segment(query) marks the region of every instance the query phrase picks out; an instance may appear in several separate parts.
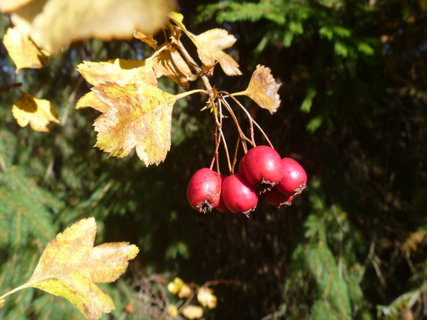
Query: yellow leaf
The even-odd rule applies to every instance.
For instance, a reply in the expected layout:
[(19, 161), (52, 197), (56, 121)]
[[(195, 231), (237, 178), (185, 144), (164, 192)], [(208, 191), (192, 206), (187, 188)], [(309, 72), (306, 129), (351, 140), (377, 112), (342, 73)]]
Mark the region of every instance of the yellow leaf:
[(143, 42), (148, 44), (149, 46), (155, 50), (157, 49), (157, 42), (153, 37), (152, 35), (148, 35), (143, 33), (139, 31), (134, 31), (134, 38), (135, 38)]
[(215, 308), (217, 305), (217, 298), (213, 293), (212, 289), (204, 287), (202, 287), (198, 290), (197, 295), (197, 299), (199, 302), (203, 307), (207, 307), (211, 309)]
[(31, 1), (33, 0), (0, 0), (0, 11), (5, 12), (5, 13), (13, 11), (25, 5)]
[(172, 293), (173, 294), (177, 294), (183, 285), (185, 284), (181, 278), (177, 277), (172, 281), (173, 282), (168, 283), (167, 287), (168, 291)]
[(135, 29), (145, 33), (151, 34), (158, 30), (167, 20), (167, 15), (174, 7), (174, 0), (108, 0), (96, 1), (76, 0), (72, 1), (66, 0), (35, 0), (15, 10), (12, 15), (12, 20), (15, 25), (30, 36), (38, 46), (52, 53), (58, 53), (74, 41), (95, 38), (107, 41), (113, 39), (131, 39)]
[(172, 109), (177, 97), (150, 85), (141, 82), (137, 84), (130, 84), (123, 86), (113, 83), (100, 84), (92, 89), (100, 101), (105, 104), (105, 112), (94, 121), (94, 128), (98, 133), (96, 146), (113, 156), (120, 158), (127, 156), (135, 147), (138, 156), (146, 165), (157, 164), (164, 160), (171, 144), (171, 127)]
[(49, 122), (60, 123), (54, 105), (50, 101), (43, 99), (38, 99), (27, 93), (24, 93), (15, 103), (12, 108), (12, 113), (14, 117), (17, 121), (20, 126), (24, 127), (30, 124), (31, 128), (36, 131), (46, 132), (49, 131), (50, 126)]
[(192, 293), (192, 289), (186, 284), (184, 284), (180, 289), (178, 293), (178, 297), (181, 298), (188, 298)]
[(267, 67), (259, 65), (257, 65), (256, 69), (252, 75), (251, 79), (247, 89), (239, 94), (243, 94), (249, 96), (253, 100), (261, 107), (270, 111), (271, 114), (275, 112), (280, 105), (281, 101), (279, 96), (278, 91), (280, 84), (275, 82), (275, 80), (271, 74), (271, 70)]
[(238, 67), (239, 67), (238, 63), (229, 55), (223, 51), (223, 50), (232, 46), (236, 40), (234, 36), (229, 34), (226, 30), (218, 28), (209, 30), (199, 35), (195, 36), (198, 53), (199, 57), (205, 66), (211, 66), (215, 64), (215, 62), (219, 62), (224, 72), (230, 76), (240, 75), (242, 74)]
[(176, 306), (174, 305), (168, 305), (166, 309), (166, 312), (171, 316), (174, 318), (177, 317), (178, 313), (178, 310)]
[(107, 111), (109, 109), (108, 105), (107, 105), (99, 100), (94, 91), (90, 91), (83, 96), (79, 99), (76, 105), (76, 109), (81, 109), (90, 107), (98, 111), (103, 113)]
[(96, 225), (94, 217), (81, 220), (68, 228), (47, 245), (31, 278), (24, 286), (38, 288), (54, 295), (64, 297), (72, 303), (84, 314), (87, 319), (99, 319), (103, 314), (115, 309), (114, 304), (110, 297), (94, 283), (111, 282), (117, 279), (126, 269), (129, 261), (135, 257), (139, 251), (137, 247), (124, 242), (118, 243), (107, 243), (94, 247), (94, 243), (96, 231)]
[(226, 74), (230, 76), (241, 75), (238, 63), (229, 55), (222, 50), (226, 49), (230, 47), (235, 43), (236, 39), (233, 35), (229, 34), (226, 30), (217, 28), (209, 30), (199, 35), (195, 35), (188, 31), (183, 23), (183, 16), (177, 12), (173, 12), (169, 16), (187, 35), (197, 47), (198, 55), (205, 66), (212, 67), (217, 61), (219, 63)]
[(194, 76), (191, 71), (187, 64), (180, 54), (175, 48), (172, 47), (168, 50), (162, 50), (157, 54), (153, 55), (153, 65), (156, 76), (158, 78), (164, 75), (168, 77), (173, 80), (177, 84), (187, 88), (188, 86), (188, 81), (194, 81), (197, 77)]
[(115, 59), (115, 60), (104, 62), (95, 62), (85, 61), (77, 66), (77, 71), (90, 83), (95, 86), (107, 82), (115, 82), (122, 85), (140, 82), (144, 82), (154, 86), (157, 86), (157, 80), (153, 68), (151, 60), (135, 60)]
[(45, 63), (47, 62), (48, 58), (42, 51), (38, 49), (34, 43), (25, 35), (20, 32), (18, 28), (9, 28), (5, 34), (3, 38), (3, 43), (7, 50), (11, 58), (14, 62), (16, 66), (16, 72), (24, 68), (31, 68), (33, 69), (42, 68)]
[(186, 318), (191, 319), (200, 319), (203, 315), (203, 309), (199, 306), (192, 305), (188, 305), (184, 307), (181, 312)]

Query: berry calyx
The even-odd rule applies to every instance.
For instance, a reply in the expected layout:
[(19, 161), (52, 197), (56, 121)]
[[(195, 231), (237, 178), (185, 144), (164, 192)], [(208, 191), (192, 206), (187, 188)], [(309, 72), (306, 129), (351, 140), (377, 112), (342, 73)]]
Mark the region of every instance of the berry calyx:
[(276, 187), (279, 192), (285, 195), (288, 194), (292, 194), (296, 195), (300, 193), (305, 189), (307, 181), (307, 175), (304, 169), (296, 160), (286, 157), (282, 159), (282, 164), (283, 174), (282, 178)]
[(285, 195), (281, 193), (275, 188), (272, 189), (272, 190), (266, 193), (266, 199), (269, 204), (278, 208), (282, 207), (283, 206), (291, 206), (294, 195), (290, 194)]
[(282, 177), (282, 160), (279, 154), (272, 148), (268, 146), (257, 146), (256, 148), (250, 149), (242, 159), (239, 165), (239, 171), (248, 183), (256, 187), (260, 194), (268, 191), (280, 181)]
[(220, 175), (216, 172), (208, 168), (202, 168), (195, 172), (191, 178), (188, 184), (187, 189), (187, 197), (188, 201), (192, 208), (201, 213), (206, 213), (211, 212), (213, 208), (217, 207), (220, 201), (221, 189), (222, 180)]
[(258, 202), (258, 196), (256, 191), (254, 187), (250, 185), (238, 174), (233, 174), (228, 176), (223, 180), (222, 191), (222, 196), (225, 206), (233, 213), (241, 213), (248, 214), (253, 211), (256, 207)]

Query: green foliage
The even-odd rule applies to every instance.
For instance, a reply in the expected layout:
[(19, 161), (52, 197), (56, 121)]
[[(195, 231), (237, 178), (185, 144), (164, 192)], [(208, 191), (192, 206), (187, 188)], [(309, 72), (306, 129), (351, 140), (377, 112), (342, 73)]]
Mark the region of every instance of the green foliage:
[[(258, 110), (253, 112), (281, 154), (295, 157), (306, 166), (309, 176), (308, 190), (289, 209), (273, 210), (261, 203), (252, 218), (216, 214), (200, 216), (192, 212), (185, 200), (186, 183), (194, 170), (209, 164), (212, 153), (211, 118), (198, 112), (204, 101), (179, 102), (174, 110), (172, 148), (164, 164), (145, 169), (136, 158), (110, 159), (94, 148), (95, 140), (91, 124), (97, 113), (87, 110), (77, 112), (73, 109), (76, 100), (89, 89), (73, 69), (82, 59), (143, 58), (146, 49), (136, 42), (91, 42), (74, 45), (42, 70), (23, 70), (16, 76), (4, 48), (0, 46), (0, 88), (20, 80), (25, 91), (52, 100), (57, 106), (62, 123), (48, 134), (34, 133), (28, 128), (19, 128), (12, 117), (9, 108), (20, 93), (15, 89), (0, 91), (0, 260), (0, 289), (5, 291), (22, 283), (29, 277), (46, 242), (59, 230), (82, 217), (95, 216), (100, 224), (97, 241), (130, 241), (140, 246), (142, 254), (132, 272), (184, 274), (186, 280), (201, 283), (209, 279), (227, 280), (232, 284), (218, 286), (218, 308), (208, 315), (212, 319), (396, 319), (406, 310), (412, 312), (415, 319), (422, 319), (427, 272), (425, 226), (427, 173), (425, 163), (427, 157), (426, 60), (426, 7), (423, 1), (280, 0), (238, 1), (214, 1), (200, 8), (196, 21), (224, 27), (239, 37), (233, 55), (238, 56), (242, 70), (253, 70), (256, 64), (266, 64), (283, 83), (281, 96), (284, 103), (272, 119)], [(12, 297), (0, 311), (0, 317), (7, 319), (74, 319), (75, 309), (65, 301), (34, 290), (25, 290)], [(141, 287), (129, 285), (129, 278), (106, 288), (118, 307), (110, 318), (140, 319), (149, 306), (141, 305)], [(218, 71), (212, 82), (229, 91), (241, 90), (245, 79), (226, 82)], [(185, 17), (196, 17), (194, 4), (180, 3)], [(136, 309), (136, 314), (125, 314), (124, 309), (130, 301)], [(178, 92), (177, 88), (169, 83), (161, 83), (168, 92)], [(2, 35), (8, 22), (1, 16), (0, 31)]]

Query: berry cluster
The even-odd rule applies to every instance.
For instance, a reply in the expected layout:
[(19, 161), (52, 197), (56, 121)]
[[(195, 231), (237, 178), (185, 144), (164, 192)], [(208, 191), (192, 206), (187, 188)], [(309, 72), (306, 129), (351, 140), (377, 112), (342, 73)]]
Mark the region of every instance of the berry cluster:
[(187, 189), (187, 198), (190, 205), (199, 212), (206, 213), (215, 209), (222, 212), (242, 213), (248, 215), (257, 207), (259, 196), (264, 195), (268, 203), (276, 207), (289, 206), (295, 196), (301, 193), (306, 186), (307, 180), (306, 172), (298, 162), (290, 158), (283, 158), (270, 146), (256, 146), (248, 151), (240, 160), (238, 173), (224, 176), (208, 168), (199, 169), (190, 179)]

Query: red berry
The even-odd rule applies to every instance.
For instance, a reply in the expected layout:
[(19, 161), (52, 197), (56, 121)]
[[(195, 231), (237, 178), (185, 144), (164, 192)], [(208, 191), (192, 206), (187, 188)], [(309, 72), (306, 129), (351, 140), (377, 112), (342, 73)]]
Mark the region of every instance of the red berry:
[(282, 178), (276, 187), (278, 191), (285, 195), (288, 194), (292, 194), (296, 195), (302, 192), (306, 186), (307, 180), (307, 175), (303, 167), (296, 161), (290, 158), (283, 158), (282, 161), (283, 174)]
[(239, 170), (243, 170), (240, 172), (248, 183), (255, 186), (261, 194), (268, 191), (282, 179), (282, 164), (280, 155), (273, 148), (266, 146), (257, 146), (256, 148), (250, 149), (244, 157), (239, 166)]
[(287, 194), (285, 195), (281, 193), (275, 188), (274, 188), (266, 194), (266, 199), (268, 203), (278, 208), (282, 207), (283, 206), (290, 206), (294, 197), (292, 194)]
[(191, 178), (188, 184), (187, 189), (187, 197), (188, 201), (192, 208), (196, 210), (201, 213), (206, 213), (212, 211), (212, 209), (218, 206), (220, 200), (221, 188), (221, 184), (222, 182), (221, 177), (218, 173), (213, 171), (208, 168), (202, 168), (195, 172)]
[[(222, 192), (221, 191), (220, 201), (218, 205), (215, 209), (220, 212), (223, 213), (228, 211), (228, 210), (223, 200)], [(221, 175), (221, 176), (222, 182), (226, 176), (225, 175)]]
[(256, 208), (258, 201), (258, 196), (256, 191), (253, 186), (249, 185), (239, 174), (235, 174), (228, 176), (223, 180), (222, 191), (222, 196), (224, 203), (228, 209), (230, 211), (234, 213), (241, 213), (248, 214)]

